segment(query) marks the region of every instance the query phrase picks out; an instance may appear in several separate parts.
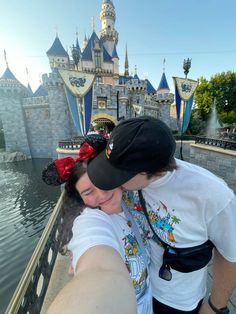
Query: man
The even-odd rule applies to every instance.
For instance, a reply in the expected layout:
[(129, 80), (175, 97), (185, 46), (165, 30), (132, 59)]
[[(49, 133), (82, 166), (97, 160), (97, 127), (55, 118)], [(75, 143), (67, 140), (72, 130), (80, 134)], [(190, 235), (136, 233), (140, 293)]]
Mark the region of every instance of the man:
[[(174, 158), (176, 144), (171, 132), (163, 122), (157, 119), (145, 116), (122, 121), (113, 131), (108, 142), (107, 148), (88, 165), (88, 174), (92, 182), (100, 189), (107, 190), (120, 186), (128, 190), (142, 190), (143, 197), (142, 208), (147, 210), (147, 216), (150, 222), (155, 241), (151, 239), (152, 261), (150, 273), (154, 299), (153, 298), (154, 313), (163, 314), (192, 313), (208, 314), (219, 313), (224, 314), (228, 313), (227, 303), (236, 284), (236, 247), (235, 243), (236, 233), (236, 199), (235, 195), (225, 182), (210, 172), (200, 167)], [(208, 302), (202, 303), (206, 293), (207, 264), (211, 256), (211, 245), (208, 249), (209, 243), (215, 245), (213, 261), (213, 285)], [(172, 266), (173, 257), (178, 249), (181, 253), (188, 252), (187, 256), (180, 261), (180, 267)], [(191, 256), (190, 251), (200, 248), (200, 251)]]

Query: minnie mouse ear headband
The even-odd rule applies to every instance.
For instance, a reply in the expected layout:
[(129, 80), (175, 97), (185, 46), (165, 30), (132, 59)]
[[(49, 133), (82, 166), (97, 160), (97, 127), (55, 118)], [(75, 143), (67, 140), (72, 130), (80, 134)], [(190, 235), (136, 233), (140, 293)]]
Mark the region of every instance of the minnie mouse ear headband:
[(62, 184), (66, 182), (69, 178), (73, 168), (78, 161), (82, 161), (92, 159), (94, 158), (101, 152), (106, 148), (107, 140), (103, 135), (96, 134), (92, 134), (85, 137), (83, 143), (81, 144), (78, 157), (75, 158), (71, 157), (66, 157), (54, 160), (54, 161), (49, 163), (42, 171), (42, 179), (46, 184), (51, 185), (57, 186)]

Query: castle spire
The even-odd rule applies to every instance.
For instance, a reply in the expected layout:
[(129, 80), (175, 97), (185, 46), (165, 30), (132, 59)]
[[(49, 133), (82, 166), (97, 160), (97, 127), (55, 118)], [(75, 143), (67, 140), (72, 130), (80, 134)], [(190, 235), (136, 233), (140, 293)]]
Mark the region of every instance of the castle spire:
[(95, 24), (94, 15), (92, 18), (92, 32), (95, 32)]
[(128, 59), (127, 44), (126, 45), (125, 60), (125, 69), (124, 76), (127, 77), (129, 76), (129, 68)]
[(103, 44), (110, 55), (111, 56), (114, 49), (114, 46), (117, 45), (118, 41), (118, 33), (115, 29), (115, 25), (116, 17), (115, 8), (113, 2), (110, 0), (103, 0), (100, 15), (101, 25), (102, 23), (102, 28), (100, 32), (100, 39)]
[(166, 61), (164, 57), (163, 62), (163, 72), (165, 72), (165, 63)]
[(4, 57), (6, 65), (7, 69), (8, 67), (8, 63), (6, 54), (6, 50), (4, 48)]

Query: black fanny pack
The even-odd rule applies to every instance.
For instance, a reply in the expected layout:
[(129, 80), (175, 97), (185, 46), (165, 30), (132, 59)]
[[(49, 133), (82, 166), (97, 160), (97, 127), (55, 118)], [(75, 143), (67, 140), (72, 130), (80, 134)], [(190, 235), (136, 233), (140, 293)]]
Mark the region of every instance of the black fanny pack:
[(206, 266), (209, 262), (211, 260), (213, 247), (214, 247), (213, 243), (209, 240), (200, 245), (193, 247), (184, 248), (180, 248), (172, 247), (163, 241), (156, 233), (151, 223), (150, 223), (146, 207), (145, 201), (143, 197), (142, 193), (139, 189), (138, 193), (142, 208), (145, 215), (148, 223), (153, 233), (153, 240), (157, 243), (162, 246), (164, 250), (163, 257), (163, 262), (159, 272), (159, 276), (163, 279), (167, 280), (171, 280), (172, 276), (170, 270), (171, 268), (180, 272), (186, 273), (195, 271), (200, 269)]
[(212, 242), (209, 240), (204, 243), (200, 245), (194, 247), (184, 248), (175, 248), (168, 246), (165, 248), (163, 256), (163, 263), (167, 264), (171, 268), (180, 272), (186, 273), (198, 270), (204, 267), (208, 264), (211, 259), (212, 255), (212, 250), (214, 246)]

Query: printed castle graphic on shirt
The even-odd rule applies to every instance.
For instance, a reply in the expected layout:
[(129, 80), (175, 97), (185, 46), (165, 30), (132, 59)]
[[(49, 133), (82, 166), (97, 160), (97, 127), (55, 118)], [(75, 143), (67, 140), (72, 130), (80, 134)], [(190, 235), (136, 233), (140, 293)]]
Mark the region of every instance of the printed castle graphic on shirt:
[[(174, 209), (170, 210), (163, 202), (159, 200), (159, 201), (152, 204), (146, 203), (149, 219), (156, 233), (163, 241), (172, 246), (175, 246), (176, 241), (174, 235), (175, 224), (176, 225), (182, 221), (174, 214), (175, 210)], [(136, 219), (138, 224), (141, 229), (145, 226), (145, 228), (150, 229), (150, 228), (142, 211), (141, 205), (139, 199), (138, 193), (136, 192), (133, 193), (127, 192), (126, 200), (127, 206), (132, 212), (132, 213)]]

